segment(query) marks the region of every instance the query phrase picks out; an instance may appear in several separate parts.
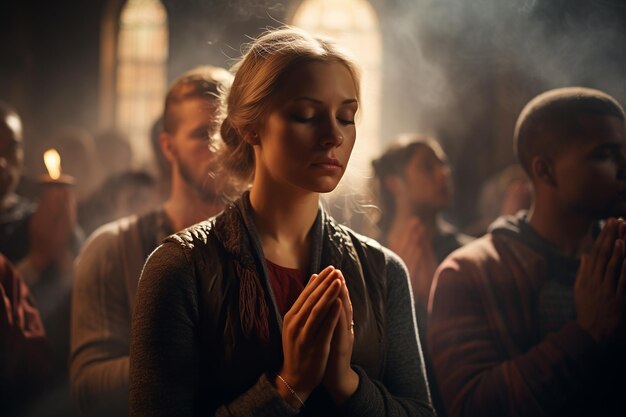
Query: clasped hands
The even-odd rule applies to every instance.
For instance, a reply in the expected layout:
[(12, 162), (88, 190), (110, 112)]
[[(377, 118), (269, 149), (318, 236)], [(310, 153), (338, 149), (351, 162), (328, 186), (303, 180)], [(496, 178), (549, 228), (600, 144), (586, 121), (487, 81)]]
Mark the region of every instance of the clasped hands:
[(574, 296), (578, 323), (585, 330), (599, 343), (618, 343), (622, 345), (626, 344), (626, 247), (625, 243), (626, 235), (626, 222), (621, 219), (610, 218), (595, 241), (590, 253), (582, 256), (580, 265), (574, 289)]
[(345, 280), (341, 271), (329, 265), (318, 274), (313, 274), (306, 286), (292, 307), (286, 314), (283, 322), (282, 343), (284, 354), (283, 366), (278, 373), (295, 393), (297, 397), (276, 376), (274, 384), (283, 398), (295, 407), (300, 407), (300, 401), (305, 401), (316, 387), (323, 386), (337, 405), (344, 402), (357, 390), (359, 378), (350, 365), (354, 339), (352, 306)]

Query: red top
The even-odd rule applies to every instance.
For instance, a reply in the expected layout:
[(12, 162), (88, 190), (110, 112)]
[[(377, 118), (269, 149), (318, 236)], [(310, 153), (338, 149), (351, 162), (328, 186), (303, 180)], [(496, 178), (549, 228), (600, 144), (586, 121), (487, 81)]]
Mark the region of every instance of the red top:
[(306, 280), (306, 273), (302, 270), (284, 267), (273, 263), (266, 259), (266, 262), (270, 281), (277, 305), (280, 313), (283, 317), (291, 307), (305, 287)]

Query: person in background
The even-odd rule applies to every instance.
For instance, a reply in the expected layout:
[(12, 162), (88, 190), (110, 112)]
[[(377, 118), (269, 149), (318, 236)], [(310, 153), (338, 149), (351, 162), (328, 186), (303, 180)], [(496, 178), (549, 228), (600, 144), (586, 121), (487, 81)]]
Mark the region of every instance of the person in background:
[[(413, 298), (421, 340), (425, 341), (427, 329), (427, 309), (429, 293), (436, 268), (448, 254), (471, 241), (471, 237), (460, 232), (452, 225), (442, 218), (442, 214), (449, 206), (452, 200), (453, 188), (450, 169), (447, 156), (438, 141), (432, 137), (416, 134), (403, 134), (398, 136), (382, 155), (372, 162), (380, 212), (378, 226), (384, 243), (401, 257), (407, 265), (412, 284)], [(439, 417), (444, 417), (444, 412), (431, 367), (428, 349), (424, 348), (425, 361), (432, 401)]]
[(442, 213), (450, 206), (453, 190), (450, 169), (447, 157), (440, 145), (434, 138), (416, 134), (403, 134), (398, 137), (381, 156), (372, 162), (378, 193), (378, 205), (381, 212), (378, 224), (382, 241), (402, 258), (409, 271), (420, 330), (425, 337), (428, 298), (435, 269), (444, 258), (453, 251), (470, 242), (472, 238), (459, 232), (456, 228), (442, 218)]
[(29, 409), (45, 389), (51, 370), (51, 354), (41, 319), (33, 298), (27, 286), (23, 281), (18, 270), (0, 253), (0, 388), (0, 414), (4, 416), (17, 416), (28, 415)]
[(163, 129), (159, 135), (160, 146), (171, 167), (171, 192), (163, 206), (140, 215), (131, 215), (102, 226), (91, 235), (76, 262), (72, 312), (72, 341), (70, 369), (73, 395), (81, 414), (87, 416), (122, 416), (128, 414), (129, 347), (130, 343), (131, 319), (139, 277), (146, 258), (168, 235), (218, 213), (224, 207), (219, 185), (210, 174), (215, 158), (210, 138), (215, 128), (218, 106), (216, 98), (220, 90), (229, 86), (232, 77), (226, 69), (208, 66), (202, 66), (185, 73), (174, 82), (168, 91), (163, 112)]
[(29, 201), (15, 192), (23, 166), (24, 159), (22, 122), (16, 111), (6, 104), (0, 103), (0, 252), (16, 266), (35, 300), (46, 332), (51, 351), (51, 368), (46, 389), (38, 399), (39, 405), (51, 413), (57, 412), (68, 416), (72, 414), (67, 371), (67, 360), (69, 349), (70, 298), (72, 281), (72, 262), (82, 240), (82, 232), (77, 228), (76, 213), (76, 200), (73, 187), (51, 185), (41, 188), (38, 202)]
[(130, 360), (130, 416), (293, 416), (297, 415), (386, 416), (433, 416), (412, 307), (407, 274), (401, 260), (390, 251), (336, 223), (320, 206), (320, 193), (332, 192), (345, 172), (356, 137), (355, 118), (359, 104), (359, 77), (354, 63), (331, 42), (290, 27), (265, 33), (255, 41), (235, 68), (234, 82), (223, 98), (224, 112), (220, 129), (221, 159), (227, 174), (235, 176), (247, 190), (218, 215), (168, 238), (148, 259), (141, 275), (133, 318)]
[(20, 261), (28, 254), (29, 246), (29, 232), (28, 225), (31, 217), (35, 210), (35, 204), (22, 197), (15, 192), (19, 182), (24, 163), (23, 129), (21, 120), (16, 111), (4, 103), (0, 103), (0, 252), (14, 262)]
[(534, 194), (530, 210), (496, 220), (486, 235), (451, 254), (438, 269), (431, 294), (427, 343), (442, 398), (450, 417), (626, 416), (626, 361), (623, 353), (626, 346), (626, 271), (625, 252), (626, 224), (614, 218), (626, 215), (626, 131), (624, 110), (616, 100), (603, 92), (589, 88), (571, 87), (552, 90), (533, 98), (521, 112), (516, 125), (514, 139), (517, 158), (532, 182)]

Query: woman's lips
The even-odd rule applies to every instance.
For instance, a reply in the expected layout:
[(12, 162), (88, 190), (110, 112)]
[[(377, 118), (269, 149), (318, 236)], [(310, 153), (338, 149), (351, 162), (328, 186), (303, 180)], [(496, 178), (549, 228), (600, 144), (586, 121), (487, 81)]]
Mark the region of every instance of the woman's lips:
[(327, 158), (313, 163), (312, 164), (313, 167), (320, 168), (326, 170), (332, 170), (330, 171), (340, 170), (344, 167), (343, 166), (338, 160), (331, 158)]

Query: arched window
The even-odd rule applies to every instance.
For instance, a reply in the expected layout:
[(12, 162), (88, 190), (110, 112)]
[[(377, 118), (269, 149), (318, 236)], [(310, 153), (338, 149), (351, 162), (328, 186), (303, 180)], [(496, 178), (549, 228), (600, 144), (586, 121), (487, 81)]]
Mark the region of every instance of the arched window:
[(371, 160), (378, 155), (380, 148), (380, 116), (381, 88), (382, 40), (378, 18), (375, 10), (367, 0), (303, 0), (295, 10), (290, 21), (291, 24), (313, 33), (323, 34), (333, 38), (343, 47), (351, 52), (362, 68), (361, 91), (362, 96), (361, 109), (361, 118), (357, 126), (357, 140), (350, 165), (353, 179), (358, 179), (369, 173)]
[(159, 0), (128, 0), (120, 12), (117, 52), (116, 89), (115, 123), (118, 128), (129, 136), (135, 165), (144, 165), (151, 157), (151, 149), (149, 143), (149, 133), (152, 124), (161, 113), (167, 86), (166, 68), (168, 53), (168, 38), (167, 15), (165, 8)]

